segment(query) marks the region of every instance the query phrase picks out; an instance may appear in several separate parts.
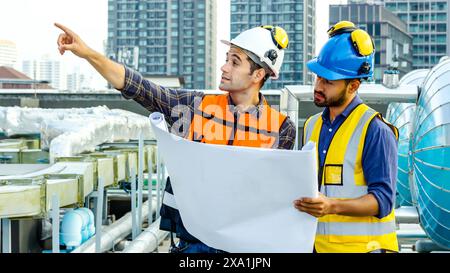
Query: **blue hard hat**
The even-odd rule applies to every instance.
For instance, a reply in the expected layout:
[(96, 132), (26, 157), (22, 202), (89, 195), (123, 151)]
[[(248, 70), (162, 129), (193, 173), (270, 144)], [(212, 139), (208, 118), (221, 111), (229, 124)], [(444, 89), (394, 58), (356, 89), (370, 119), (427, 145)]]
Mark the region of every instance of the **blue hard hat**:
[(371, 54), (365, 56), (360, 53), (357, 46), (352, 39), (352, 33), (346, 32), (341, 34), (333, 36), (329, 39), (320, 52), (319, 56), (307, 62), (308, 69), (319, 76), (328, 80), (356, 79), (357, 78), (370, 78), (373, 76), (374, 58), (374, 49)]

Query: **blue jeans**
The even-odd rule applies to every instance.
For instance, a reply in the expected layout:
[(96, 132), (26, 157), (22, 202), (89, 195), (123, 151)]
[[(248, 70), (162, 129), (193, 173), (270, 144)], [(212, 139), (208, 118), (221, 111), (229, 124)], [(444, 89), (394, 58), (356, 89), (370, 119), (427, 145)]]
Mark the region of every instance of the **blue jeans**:
[(193, 243), (185, 241), (180, 239), (178, 243), (175, 247), (170, 248), (170, 253), (225, 253), (227, 252), (210, 247), (205, 244), (201, 242), (197, 242)]

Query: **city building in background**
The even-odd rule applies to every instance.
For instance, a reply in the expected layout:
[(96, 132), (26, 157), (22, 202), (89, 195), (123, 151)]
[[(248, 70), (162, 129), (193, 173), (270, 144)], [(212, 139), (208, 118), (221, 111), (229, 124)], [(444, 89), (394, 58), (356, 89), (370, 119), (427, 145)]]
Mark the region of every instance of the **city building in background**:
[[(448, 0), (435, 1), (429, 0), (379, 0), (378, 2), (384, 3), (385, 7), (394, 13), (407, 24), (409, 33), (413, 38), (413, 69), (431, 68), (439, 62), (440, 58), (446, 55), (450, 55), (450, 37), (449, 33), (450, 15), (450, 6)], [(355, 2), (355, 0), (350, 0), (350, 2)]]
[(384, 5), (383, 0), (348, 0), (349, 4), (373, 4)]
[(26, 75), (32, 79), (39, 81), (45, 81), (49, 83), (49, 85), (55, 89), (62, 90), (67, 90), (66, 77), (60, 61), (52, 60), (47, 55), (38, 60), (27, 60), (23, 61), (22, 66), (22, 70)]
[(283, 27), (288, 33), (290, 42), (289, 47), (286, 51), (284, 60), (279, 79), (272, 82), (270, 80), (265, 84), (265, 89), (277, 89), (282, 88), (287, 85), (311, 84), (313, 80), (313, 75), (306, 69), (306, 62), (315, 57), (316, 1), (314, 0), (244, 0), (231, 0), (231, 26), (230, 31), (231, 38), (235, 38), (240, 32), (253, 27), (263, 25), (277, 25)]
[(87, 88), (86, 84), (86, 80), (87, 80), (85, 75), (74, 72), (75, 73), (71, 73), (67, 74), (67, 90), (70, 91), (74, 92), (83, 90), (83, 89)]
[(359, 27), (365, 30), (373, 37), (375, 45), (375, 59), (374, 80), (378, 83), (382, 82), (384, 71), (395, 68), (400, 71), (400, 77), (412, 70), (413, 61), (412, 56), (412, 36), (408, 34), (406, 23), (401, 20), (394, 14), (388, 10), (383, 5), (363, 4), (350, 4), (346, 5), (330, 5), (330, 27), (340, 21), (345, 20), (353, 22)]
[(14, 42), (0, 39), (0, 66), (4, 66), (13, 67), (17, 64), (18, 54), (17, 50), (16, 45)]
[(190, 1), (182, 0), (129, 1), (119, 0), (108, 0), (108, 39), (107, 54), (110, 58), (134, 68), (143, 74), (155, 76), (168, 76), (183, 77), (185, 81), (184, 87), (192, 89), (213, 89), (216, 85), (216, 32), (217, 26), (216, 17), (216, 0), (194, 0)]
[(42, 81), (34, 80), (29, 77), (21, 72), (18, 71), (11, 67), (7, 66), (0, 66), (0, 89), (53, 89), (46, 83), (48, 82)]
[(163, 86), (169, 88), (177, 89), (184, 88), (184, 83), (185, 85), (184, 79), (183, 77), (169, 76), (157, 76), (147, 75), (143, 75), (145, 79), (146, 79), (158, 85)]

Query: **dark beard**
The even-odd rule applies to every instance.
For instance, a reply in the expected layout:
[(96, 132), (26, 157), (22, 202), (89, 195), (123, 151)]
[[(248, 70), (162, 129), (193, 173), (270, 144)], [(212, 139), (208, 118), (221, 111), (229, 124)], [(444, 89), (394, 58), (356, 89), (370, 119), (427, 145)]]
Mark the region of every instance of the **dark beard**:
[(329, 99), (325, 97), (323, 93), (319, 93), (325, 98), (324, 102), (321, 103), (314, 101), (314, 104), (318, 107), (336, 107), (340, 106), (344, 104), (346, 100), (346, 87), (345, 87), (338, 96), (339, 97)]

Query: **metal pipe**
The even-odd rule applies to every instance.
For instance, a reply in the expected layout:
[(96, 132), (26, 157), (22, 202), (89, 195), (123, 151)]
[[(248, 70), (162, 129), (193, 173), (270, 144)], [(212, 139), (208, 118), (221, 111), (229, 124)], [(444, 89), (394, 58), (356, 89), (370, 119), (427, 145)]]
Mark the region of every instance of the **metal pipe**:
[(161, 170), (161, 157), (158, 148), (157, 153), (157, 160), (156, 158), (157, 164), (157, 176), (156, 195), (156, 219), (158, 219), (160, 215), (159, 213), (159, 209), (161, 204), (161, 179), (162, 181), (161, 175), (162, 171)]
[(131, 204), (132, 224), (132, 239), (134, 240), (137, 236), (137, 230), (136, 207), (136, 174), (134, 168), (132, 168), (131, 173)]
[(60, 208), (58, 195), (54, 194), (52, 196), (52, 213), (51, 211), (52, 219), (52, 253), (60, 253), (60, 245), (59, 236), (60, 232), (59, 227), (60, 227), (59, 214), (59, 208)]
[(97, 197), (96, 216), (96, 223), (95, 248), (95, 252), (100, 254), (101, 250), (101, 242), (102, 232), (103, 204), (104, 184), (103, 178), (99, 178), (98, 181)]
[(2, 233), (2, 253), (11, 253), (11, 220), (7, 218), (3, 219), (1, 219)]
[(419, 215), (416, 207), (408, 206), (402, 206), (402, 207), (395, 209), (395, 213), (396, 221), (399, 224), (419, 224)]
[[(291, 92), (287, 88), (283, 88), (280, 97), (280, 111), (281, 111), (291, 118), (295, 125), (295, 128), (299, 128), (299, 101), (297, 97)], [(298, 150), (298, 142), (299, 130), (296, 130), (296, 137), (294, 145), (294, 150)]]
[[(416, 244), (414, 243), (421, 239), (426, 239), (428, 238), (426, 234), (423, 230), (419, 225), (412, 225), (413, 226), (412, 228), (410, 224), (402, 224), (396, 232), (397, 237), (399, 245), (407, 245)], [(404, 226), (406, 225), (407, 227)]]
[[(378, 84), (362, 84), (358, 90), (358, 94), (364, 102), (369, 103), (386, 103), (394, 101), (397, 102), (410, 102), (415, 103), (417, 100), (419, 92), (419, 89), (417, 85), (402, 85), (394, 89), (390, 89), (382, 85)], [(295, 86), (285, 86), (289, 91), (296, 96), (299, 101), (313, 101), (313, 90), (314, 86), (310, 85), (297, 85)]]
[(142, 129), (139, 134), (138, 153), (139, 160), (138, 163), (138, 191), (137, 212), (137, 235), (139, 235), (142, 231), (142, 210), (143, 194), (144, 172), (144, 157), (143, 136)]
[(436, 244), (432, 241), (428, 239), (423, 239), (418, 241), (417, 241), (414, 246), (414, 250), (420, 253), (427, 253), (435, 251), (439, 251), (440, 252), (445, 251), (449, 251), (450, 249), (447, 249), (440, 246)]
[(159, 230), (160, 218), (151, 225), (134, 240), (128, 245), (126, 247), (122, 252), (125, 253), (148, 253), (152, 252), (157, 248), (161, 241), (162, 241), (167, 237), (169, 233), (167, 231), (163, 231)]
[[(150, 150), (148, 156), (148, 199), (152, 199), (153, 193), (152, 177), (153, 171), (153, 165), (154, 165), (152, 153), (150, 152), (153, 150)], [(148, 209), (149, 213), (148, 218), (148, 222), (149, 224), (153, 223), (152, 203), (153, 202), (148, 202)]]
[[(100, 247), (100, 252), (104, 252), (109, 250), (113, 248), (115, 244), (119, 242), (129, 235), (132, 229), (131, 219), (133, 213), (129, 212), (121, 218), (115, 222), (108, 226), (104, 226), (102, 229), (102, 235)], [(71, 253), (95, 253), (95, 236), (94, 236), (77, 248)], [(146, 200), (143, 207), (143, 214), (146, 220), (148, 213), (148, 205)]]

